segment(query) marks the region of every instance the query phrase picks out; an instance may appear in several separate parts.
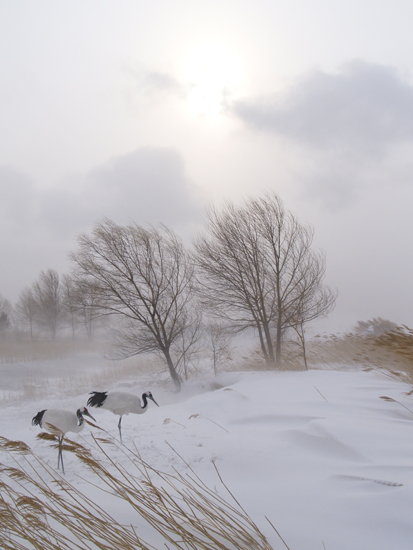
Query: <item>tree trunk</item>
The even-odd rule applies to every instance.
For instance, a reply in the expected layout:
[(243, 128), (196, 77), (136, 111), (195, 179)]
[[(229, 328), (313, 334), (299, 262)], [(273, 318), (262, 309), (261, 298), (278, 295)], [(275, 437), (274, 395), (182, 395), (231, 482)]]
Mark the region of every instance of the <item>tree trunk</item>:
[(163, 350), (164, 355), (169, 369), (170, 375), (174, 383), (175, 387), (178, 392), (181, 390), (181, 382), (179, 377), (177, 373), (171, 357), (169, 351), (170, 350)]
[(306, 354), (305, 339), (304, 334), (303, 336), (302, 343), (303, 353), (303, 357), (304, 361), (305, 369), (308, 370), (308, 367)]
[(281, 354), (281, 344), (282, 330), (282, 326), (281, 313), (279, 313), (278, 316), (277, 323), (276, 344), (276, 352), (275, 363), (277, 368), (280, 369), (282, 365)]
[(275, 362), (274, 351), (273, 343), (271, 337), (271, 333), (268, 325), (267, 323), (264, 327), (264, 331), (266, 339), (268, 353), (267, 360), (267, 364), (270, 365), (274, 366)]
[(306, 354), (305, 335), (304, 328), (302, 324), (301, 323), (300, 328), (296, 327), (294, 327), (295, 330), (300, 340), (303, 353), (303, 358), (306, 371), (307, 369), (308, 371), (308, 366)]
[(269, 358), (267, 349), (265, 345), (265, 342), (263, 337), (261, 325), (258, 323), (257, 322), (257, 327), (260, 343), (261, 349), (265, 359), (266, 363), (269, 364)]

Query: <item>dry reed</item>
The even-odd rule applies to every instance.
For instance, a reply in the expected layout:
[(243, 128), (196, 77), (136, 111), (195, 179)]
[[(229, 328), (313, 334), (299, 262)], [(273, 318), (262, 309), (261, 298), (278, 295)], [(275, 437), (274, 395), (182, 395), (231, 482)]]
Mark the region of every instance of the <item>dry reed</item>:
[(308, 352), (309, 364), (314, 368), (325, 366), (332, 368), (341, 368), (345, 365), (351, 365), (368, 369), (375, 368), (387, 373), (392, 376), (403, 378), (407, 382), (413, 383), (413, 330), (404, 325), (378, 335), (362, 335), (351, 333), (341, 335), (318, 336), (311, 341), (308, 346)]
[[(99, 485), (103, 492), (108, 492), (130, 505), (138, 521), (143, 520), (162, 536), (165, 548), (195, 550), (272, 550), (267, 540), (226, 486), (215, 466), (219, 480), (232, 500), (232, 504), (207, 487), (204, 483), (187, 464), (188, 473), (184, 475), (174, 470), (172, 474), (162, 472), (152, 467), (142, 459), (138, 452), (120, 446), (110, 437), (94, 437), (97, 452), (101, 453), (101, 459), (95, 458), (90, 451), (83, 446), (68, 440), (64, 450), (74, 453), (87, 469), (96, 477), (88, 476), (89, 483), (94, 486)], [(123, 525), (41, 460), (23, 443), (0, 438), (0, 449), (21, 455), (13, 467), (0, 464), (0, 519), (0, 547), (6, 550), (71, 550), (80, 549), (155, 550), (152, 545), (138, 537), (136, 527)], [(126, 466), (113, 459), (106, 448), (113, 445), (124, 455)]]
[[(316, 335), (306, 343), (307, 360), (310, 368), (328, 368), (339, 369), (351, 367), (369, 369), (373, 368), (380, 369), (392, 376), (401, 377), (413, 384), (413, 330), (404, 325), (398, 326), (393, 324), (394, 328), (376, 335), (365, 335), (354, 333)], [(302, 351), (295, 340), (287, 340), (283, 342), (282, 357), (282, 370), (305, 370)], [(259, 350), (255, 350), (239, 359), (238, 370), (268, 370), (269, 368)]]

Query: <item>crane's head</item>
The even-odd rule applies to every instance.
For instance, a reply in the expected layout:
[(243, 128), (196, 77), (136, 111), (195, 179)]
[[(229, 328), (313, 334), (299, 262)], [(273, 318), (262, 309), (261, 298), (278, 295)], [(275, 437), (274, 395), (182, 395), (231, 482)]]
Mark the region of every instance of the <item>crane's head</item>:
[(77, 414), (78, 417), (88, 416), (89, 417), (94, 421), (96, 422), (96, 421), (93, 416), (89, 413), (86, 407), (81, 407), (83, 408), (78, 409)]
[(159, 407), (159, 406), (153, 397), (152, 393), (149, 391), (148, 391), (143, 394), (143, 395), (147, 397), (146, 398), (150, 399), (152, 401)]

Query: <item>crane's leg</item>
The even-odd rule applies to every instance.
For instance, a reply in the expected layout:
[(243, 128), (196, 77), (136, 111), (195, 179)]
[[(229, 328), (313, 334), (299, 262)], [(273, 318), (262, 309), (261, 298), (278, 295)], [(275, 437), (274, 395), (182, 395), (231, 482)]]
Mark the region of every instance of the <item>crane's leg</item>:
[(122, 439), (121, 428), (122, 415), (121, 414), (119, 421), (118, 426), (120, 438), (120, 442), (122, 443)]
[(64, 475), (64, 468), (63, 459), (62, 448), (64, 435), (63, 434), (60, 438), (59, 436), (59, 445), (58, 464), (58, 470), (59, 468), (60, 463), (62, 467), (62, 472)]
[(61, 468), (60, 467), (61, 448), (61, 438), (59, 435), (58, 442), (58, 460), (57, 469)]

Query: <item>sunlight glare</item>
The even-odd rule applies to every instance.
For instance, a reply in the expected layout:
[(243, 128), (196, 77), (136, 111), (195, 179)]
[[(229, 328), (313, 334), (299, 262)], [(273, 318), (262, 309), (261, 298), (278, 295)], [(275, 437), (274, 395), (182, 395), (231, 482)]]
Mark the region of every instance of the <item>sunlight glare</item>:
[(185, 60), (182, 66), (183, 77), (188, 84), (187, 106), (191, 114), (195, 116), (203, 116), (211, 118), (218, 118), (221, 114), (227, 97), (241, 81), (241, 71), (238, 59), (228, 48), (218, 44), (205, 44), (191, 52)]

